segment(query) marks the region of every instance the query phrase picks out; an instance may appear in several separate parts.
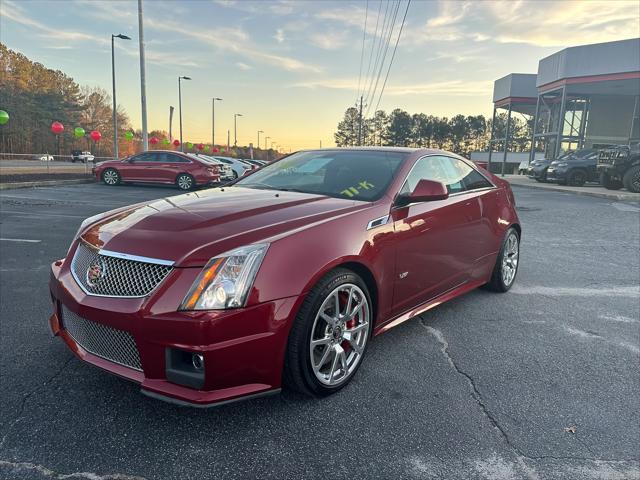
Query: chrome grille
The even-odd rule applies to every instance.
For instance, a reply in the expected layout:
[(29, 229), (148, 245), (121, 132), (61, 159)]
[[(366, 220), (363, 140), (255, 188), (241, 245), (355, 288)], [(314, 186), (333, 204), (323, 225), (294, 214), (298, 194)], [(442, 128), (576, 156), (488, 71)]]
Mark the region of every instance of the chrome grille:
[(81, 240), (73, 258), (71, 269), (75, 280), (87, 294), (93, 295), (115, 297), (144, 297), (153, 291), (157, 286), (169, 273), (172, 269), (172, 265), (154, 263), (132, 259), (119, 257), (112, 253), (107, 254), (88, 245)]
[(90, 353), (115, 363), (137, 370), (142, 371), (141, 363), (137, 346), (132, 335), (128, 332), (117, 329), (84, 319), (63, 306), (62, 311), (62, 321), (63, 327), (76, 342), (84, 349)]

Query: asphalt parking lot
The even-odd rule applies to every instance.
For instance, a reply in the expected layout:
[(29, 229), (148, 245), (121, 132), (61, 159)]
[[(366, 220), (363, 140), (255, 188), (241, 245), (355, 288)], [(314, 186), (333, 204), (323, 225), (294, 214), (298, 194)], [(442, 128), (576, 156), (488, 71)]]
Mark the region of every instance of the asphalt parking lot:
[(640, 479), (640, 210), (639, 205), (551, 191), (514, 188), (524, 231), (519, 276), (512, 291), (502, 295), (479, 290), (443, 305), (375, 339), (354, 381), (337, 395), (319, 401), (286, 394), (204, 410), (177, 407), (142, 396), (136, 386), (77, 361), (59, 339), (51, 338), (46, 322), (51, 311), (47, 285), (49, 263), (65, 255), (70, 240), (83, 218), (118, 206), (179, 193), (170, 188), (125, 186), (115, 188), (91, 184), (0, 192), (0, 357), (0, 479), (244, 479), (248, 478), (569, 479)]

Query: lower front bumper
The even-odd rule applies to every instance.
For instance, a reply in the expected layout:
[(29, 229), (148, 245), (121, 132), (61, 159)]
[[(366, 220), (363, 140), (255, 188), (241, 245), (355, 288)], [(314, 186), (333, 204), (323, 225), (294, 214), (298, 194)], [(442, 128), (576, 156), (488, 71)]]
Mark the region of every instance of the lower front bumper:
[[(281, 375), (290, 322), (298, 305), (298, 296), (264, 303), (248, 308), (222, 312), (178, 312), (154, 313), (153, 298), (163, 293), (170, 294), (172, 283), (170, 278), (152, 298), (140, 300), (94, 297), (86, 295), (60, 265), (53, 265), (50, 285), (54, 311), (49, 320), (49, 325), (53, 334), (60, 337), (77, 357), (84, 361), (123, 378), (140, 384), (142, 393), (152, 397), (175, 403), (202, 407), (215, 405), (253, 396), (277, 393), (281, 385)], [(130, 368), (91, 352), (91, 348), (81, 344), (65, 327), (65, 311), (69, 311), (87, 321), (132, 335), (139, 353), (141, 369)], [(195, 388), (173, 382), (168, 379), (167, 353), (170, 349), (202, 355), (204, 362), (204, 380), (201, 387)], [(165, 303), (167, 299), (157, 298), (155, 304)]]

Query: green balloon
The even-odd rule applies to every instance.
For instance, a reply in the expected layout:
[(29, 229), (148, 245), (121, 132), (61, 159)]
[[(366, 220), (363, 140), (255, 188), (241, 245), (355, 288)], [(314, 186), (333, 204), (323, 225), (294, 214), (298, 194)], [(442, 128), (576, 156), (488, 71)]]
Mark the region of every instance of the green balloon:
[(221, 148), (220, 150), (222, 154), (223, 153), (225, 152), (225, 148)]
[(188, 149), (191, 149), (193, 147), (193, 143), (189, 142), (187, 142), (186, 145)]
[(132, 140), (134, 137), (134, 133), (130, 131), (126, 131), (128, 132), (125, 132), (125, 138), (128, 140)]
[(5, 125), (9, 120), (9, 115), (6, 111), (2, 110), (0, 110), (0, 125)]
[(162, 142), (164, 145), (168, 145), (170, 143), (169, 139), (165, 138), (165, 140), (164, 138)]
[(85, 130), (81, 127), (76, 127), (74, 130), (74, 136), (77, 138), (81, 138), (85, 136)]

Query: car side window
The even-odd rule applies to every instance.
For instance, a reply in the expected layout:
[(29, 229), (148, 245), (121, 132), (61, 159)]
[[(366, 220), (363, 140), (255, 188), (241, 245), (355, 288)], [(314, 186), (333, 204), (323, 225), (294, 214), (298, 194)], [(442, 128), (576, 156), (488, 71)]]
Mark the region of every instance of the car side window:
[(152, 153), (142, 153), (132, 158), (132, 161), (137, 163), (138, 162), (152, 162), (154, 161)]
[(162, 161), (170, 163), (188, 163), (188, 160), (187, 160), (182, 157), (181, 156), (169, 153), (164, 153), (165, 157), (167, 157)]
[(444, 184), (450, 194), (490, 187), (493, 185), (481, 174), (461, 160), (450, 157), (440, 156), (430, 156), (421, 158), (417, 161), (399, 193), (404, 194), (409, 193), (415, 189), (419, 180), (424, 179), (438, 181)]

